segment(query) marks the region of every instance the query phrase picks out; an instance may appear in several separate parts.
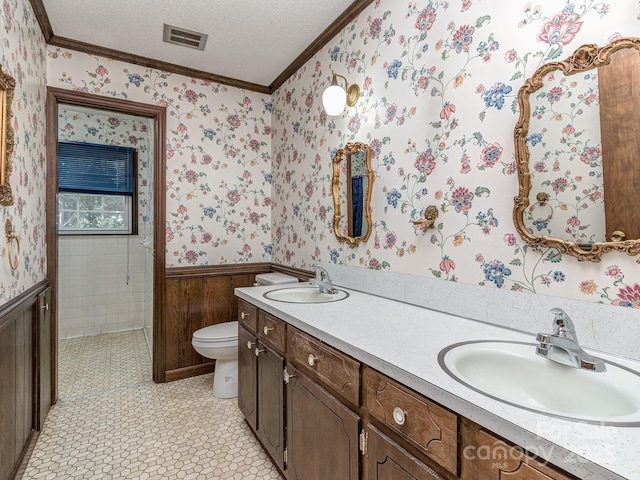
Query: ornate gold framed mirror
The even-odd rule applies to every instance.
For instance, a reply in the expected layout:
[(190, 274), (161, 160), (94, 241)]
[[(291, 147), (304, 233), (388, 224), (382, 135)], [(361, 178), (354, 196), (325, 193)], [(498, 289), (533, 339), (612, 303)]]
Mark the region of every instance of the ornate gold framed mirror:
[(350, 142), (345, 147), (338, 150), (333, 160), (333, 171), (332, 188), (334, 207), (334, 219), (333, 224), (334, 232), (339, 241), (346, 242), (352, 246), (357, 246), (361, 241), (366, 242), (370, 235), (373, 228), (370, 202), (374, 178), (374, 174), (370, 164), (370, 147), (364, 143)]
[(13, 78), (2, 71), (2, 67), (0, 65), (0, 204), (6, 206), (13, 205), (13, 198), (9, 179), (12, 168), (10, 162), (14, 147), (14, 131), (11, 124), (12, 116), (12, 112), (11, 107), (14, 94), (15, 82)]
[(582, 45), (566, 60), (544, 64), (521, 87), (518, 94), (520, 114), (514, 131), (515, 151), (520, 192), (514, 199), (513, 219), (516, 229), (525, 242), (536, 248), (553, 247), (582, 261), (599, 262), (602, 254), (613, 250), (636, 256), (640, 251), (640, 209), (635, 208), (640, 182), (640, 154), (636, 139), (640, 137), (640, 95), (633, 95), (640, 85), (640, 38), (621, 38), (601, 48), (593, 44)]

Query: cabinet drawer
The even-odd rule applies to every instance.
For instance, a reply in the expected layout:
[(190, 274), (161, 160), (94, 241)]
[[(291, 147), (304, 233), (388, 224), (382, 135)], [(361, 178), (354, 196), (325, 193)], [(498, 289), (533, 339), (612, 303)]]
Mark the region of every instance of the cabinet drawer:
[(257, 307), (245, 301), (238, 298), (238, 320), (239, 324), (243, 325), (247, 330), (253, 333), (257, 333), (258, 311)]
[(288, 337), (289, 359), (319, 380), (332, 390), (338, 393), (354, 405), (359, 405), (360, 382), (360, 363), (316, 339), (305, 334), (293, 328), (290, 328)]
[(366, 368), (364, 374), (364, 400), (365, 406), (372, 416), (397, 433), (400, 437), (413, 445), (448, 471), (457, 476), (458, 470), (458, 417), (454, 414), (374, 370)]
[[(525, 454), (521, 447), (515, 447), (486, 431), (480, 429), (475, 461), (477, 465), (475, 478), (482, 480), (499, 480), (506, 477), (516, 480), (571, 480), (575, 478), (539, 461)], [(465, 457), (471, 458), (469, 452), (465, 452)]]
[(258, 337), (271, 346), (280, 353), (285, 353), (286, 343), (286, 323), (279, 319), (261, 310), (258, 317)]

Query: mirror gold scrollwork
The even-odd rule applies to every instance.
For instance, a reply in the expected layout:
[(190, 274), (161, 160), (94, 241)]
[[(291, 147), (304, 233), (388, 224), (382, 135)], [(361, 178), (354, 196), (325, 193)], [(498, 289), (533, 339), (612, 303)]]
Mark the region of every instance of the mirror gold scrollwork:
[(520, 114), (514, 133), (519, 192), (515, 199), (513, 215), (515, 227), (525, 242), (536, 248), (553, 247), (582, 261), (599, 262), (602, 255), (613, 250), (636, 256), (640, 251), (640, 210), (634, 207), (640, 185), (640, 152), (636, 140), (640, 135), (640, 94), (633, 94), (640, 85), (640, 38), (621, 38), (601, 48), (593, 44), (582, 45), (568, 59), (543, 65), (521, 87), (518, 94)]
[(11, 106), (13, 101), (15, 82), (12, 77), (3, 72), (0, 65), (0, 204), (6, 206), (13, 205), (13, 197), (9, 180), (11, 169), (10, 159), (14, 148), (14, 131), (11, 124), (12, 116)]
[(370, 147), (363, 143), (353, 142), (338, 150), (333, 160), (333, 174), (332, 187), (334, 207), (334, 217), (333, 226), (336, 237), (342, 242), (346, 242), (352, 246), (356, 246), (362, 241), (366, 241), (371, 234), (372, 228), (371, 208), (370, 204), (374, 174), (370, 164)]

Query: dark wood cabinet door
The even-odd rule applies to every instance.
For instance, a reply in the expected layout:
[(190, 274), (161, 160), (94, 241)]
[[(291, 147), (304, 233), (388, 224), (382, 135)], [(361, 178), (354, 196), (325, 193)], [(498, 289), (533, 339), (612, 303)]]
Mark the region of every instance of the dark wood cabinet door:
[(363, 463), (364, 473), (364, 480), (442, 480), (441, 476), (401, 447), (395, 441), (388, 437), (371, 425), (367, 425), (366, 431), (367, 437), (367, 448)]
[(250, 427), (255, 431), (257, 428), (257, 358), (255, 352), (257, 345), (256, 337), (241, 326), (239, 326), (238, 351), (238, 406), (245, 417)]
[(288, 460), (287, 471), (289, 480), (357, 480), (359, 476), (359, 431), (360, 419), (343, 404), (321, 387), (288, 363), (287, 371), (291, 376), (287, 390), (287, 440)]
[(54, 376), (53, 368), (55, 368), (52, 355), (53, 353), (55, 336), (52, 330), (52, 323), (50, 305), (51, 290), (48, 288), (39, 295), (36, 303), (38, 310), (37, 316), (38, 328), (38, 395), (39, 399), (38, 410), (37, 429), (41, 430), (46, 416), (50, 407), (54, 400), (53, 380)]
[(266, 450), (280, 469), (284, 471), (284, 450), (285, 446), (284, 431), (284, 415), (285, 410), (284, 399), (284, 358), (259, 341), (257, 348), (259, 353), (257, 357), (258, 370), (258, 419), (257, 436)]

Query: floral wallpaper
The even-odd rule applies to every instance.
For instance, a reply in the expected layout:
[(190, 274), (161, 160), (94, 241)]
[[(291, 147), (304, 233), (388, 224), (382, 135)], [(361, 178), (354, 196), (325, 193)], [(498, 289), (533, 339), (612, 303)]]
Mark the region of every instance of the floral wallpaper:
[(47, 70), (49, 85), (117, 98), (165, 106), (167, 110), (166, 181), (166, 223), (167, 267), (271, 261), (270, 223), (271, 193), (271, 107), (270, 96), (219, 85), (214, 83), (49, 46)]
[[(4, 304), (46, 278), (45, 197), (46, 188), (45, 135), (46, 46), (29, 1), (19, 0), (2, 0), (2, 11), (0, 15), (0, 63), (3, 72), (11, 76), (16, 82), (13, 102), (11, 106), (13, 117), (11, 124), (15, 133), (15, 147), (10, 160), (11, 168), (10, 182), (14, 199), (14, 206), (0, 207), (0, 219), (3, 229), (6, 220), (10, 219), (20, 242), (21, 259), (16, 271), (10, 269), (8, 261), (8, 246), (4, 235), (0, 236), (0, 304)], [(12, 247), (15, 254), (16, 245)]]
[[(512, 131), (518, 116), (516, 98), (519, 87), (541, 64), (565, 58), (585, 42), (603, 45), (619, 36), (633, 36), (639, 27), (640, 6), (637, 1), (600, 2), (593, 0), (500, 3), (483, 0), (420, 1), (401, 4), (393, 0), (376, 0), (272, 95), (263, 95), (50, 46), (47, 67), (49, 85), (167, 106), (169, 117), (167, 149), (167, 266), (179, 266), (268, 261), (304, 268), (319, 262), (331, 262), (533, 293), (640, 308), (640, 283), (637, 258), (617, 253), (606, 254), (600, 264), (584, 263), (550, 249), (536, 252), (518, 238), (512, 220), (513, 197), (518, 193)], [(373, 188), (373, 232), (368, 242), (352, 248), (337, 241), (332, 233), (331, 160), (336, 150), (351, 140), (370, 143), (376, 179)], [(321, 106), (321, 91), (330, 83), (332, 69), (361, 86), (359, 103), (339, 117), (328, 117)], [(434, 229), (425, 230), (412, 224), (428, 205), (436, 205), (440, 215)]]
[[(273, 94), (272, 133), (273, 178), (272, 193), (273, 262), (306, 268), (318, 262), (330, 262), (560, 297), (640, 308), (640, 282), (638, 258), (616, 253), (605, 254), (601, 263), (584, 263), (551, 249), (535, 251), (519, 239), (512, 221), (513, 198), (518, 191), (512, 131), (518, 117), (516, 94), (521, 85), (541, 64), (567, 58), (577, 47), (588, 42), (603, 45), (620, 36), (635, 36), (640, 25), (640, 4), (636, 1), (599, 2), (594, 0), (521, 2), (496, 2), (485, 0), (414, 1), (376, 0)], [(368, 142), (372, 148), (372, 164), (376, 173), (372, 205), (375, 230), (367, 243), (354, 248), (338, 242), (332, 234), (331, 167), (332, 152), (349, 141)], [(363, 89), (358, 104), (339, 117), (328, 117), (321, 106), (321, 92), (330, 83), (332, 69)], [(435, 205), (440, 212), (435, 228), (425, 230), (410, 223), (422, 216), (426, 206)], [(571, 167), (561, 165), (558, 177)]]
[(132, 147), (137, 149), (138, 157), (138, 219), (139, 235), (143, 237), (153, 233), (153, 228), (144, 228), (153, 221), (153, 159), (151, 150), (153, 143), (153, 130), (152, 122), (147, 118), (122, 115), (116, 115), (103, 111), (86, 109), (68, 105), (60, 105), (58, 113), (58, 141), (64, 141), (85, 142), (95, 144)]
[[(582, 243), (603, 242), (606, 238), (603, 170), (597, 69), (567, 77), (560, 72), (552, 72), (543, 78), (544, 87), (530, 96), (531, 118), (527, 139), (530, 155), (530, 168), (532, 189), (530, 196), (532, 204), (526, 212), (525, 223), (534, 236), (545, 235)], [(548, 200), (536, 201), (535, 196), (541, 193), (548, 196)]]

